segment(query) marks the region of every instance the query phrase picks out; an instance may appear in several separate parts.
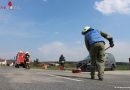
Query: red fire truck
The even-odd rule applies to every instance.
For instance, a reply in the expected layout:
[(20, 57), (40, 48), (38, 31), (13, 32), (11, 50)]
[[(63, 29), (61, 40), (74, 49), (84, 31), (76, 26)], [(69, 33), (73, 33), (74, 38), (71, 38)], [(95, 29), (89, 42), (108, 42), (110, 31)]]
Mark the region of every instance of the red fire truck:
[(25, 53), (21, 51), (20, 50), (17, 54), (16, 58), (15, 67), (18, 68), (20, 67), (18, 66), (23, 66), (21, 67), (25, 68), (25, 64), (24, 59)]

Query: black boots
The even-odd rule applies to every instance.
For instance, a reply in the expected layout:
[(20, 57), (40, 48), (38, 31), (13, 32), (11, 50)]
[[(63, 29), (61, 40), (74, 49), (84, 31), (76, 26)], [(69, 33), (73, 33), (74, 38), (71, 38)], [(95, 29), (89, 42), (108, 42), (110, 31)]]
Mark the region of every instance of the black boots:
[[(99, 80), (102, 81), (103, 81), (104, 78), (99, 77)], [(91, 76), (91, 80), (92, 78), (94, 81), (95, 77), (96, 76)]]
[(103, 81), (103, 78), (99, 78), (100, 81)]

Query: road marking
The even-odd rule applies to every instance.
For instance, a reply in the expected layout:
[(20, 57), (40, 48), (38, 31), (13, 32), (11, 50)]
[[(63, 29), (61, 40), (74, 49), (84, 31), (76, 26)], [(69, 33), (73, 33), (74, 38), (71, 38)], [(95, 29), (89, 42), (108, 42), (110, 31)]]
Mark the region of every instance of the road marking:
[(53, 77), (61, 78), (74, 81), (82, 81), (82, 80), (70, 78), (61, 76), (59, 76), (51, 74), (46, 74)]

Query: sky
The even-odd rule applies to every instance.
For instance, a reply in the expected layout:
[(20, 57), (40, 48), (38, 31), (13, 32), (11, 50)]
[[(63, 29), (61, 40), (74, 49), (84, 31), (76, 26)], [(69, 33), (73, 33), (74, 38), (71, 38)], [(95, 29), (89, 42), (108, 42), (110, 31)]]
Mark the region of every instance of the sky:
[[(0, 0), (0, 57), (7, 59), (13, 59), (16, 55), (18, 51), (22, 51), (26, 52), (27, 51), (30, 53), (32, 61), (37, 58), (41, 61), (58, 61), (61, 54), (65, 56), (66, 61), (79, 61), (83, 59), (89, 55), (84, 43), (84, 38), (81, 34), (81, 32), (85, 26), (89, 26), (107, 33), (108, 34), (113, 37), (115, 46), (106, 51), (107, 52), (112, 53), (115, 57), (116, 61), (124, 62), (128, 62), (128, 58), (130, 57), (130, 34), (129, 36), (130, 30), (130, 24), (129, 26), (130, 20), (130, 0), (11, 0), (13, 9), (8, 8), (8, 4), (9, 0)], [(108, 40), (106, 42), (106, 49), (109, 45)]]

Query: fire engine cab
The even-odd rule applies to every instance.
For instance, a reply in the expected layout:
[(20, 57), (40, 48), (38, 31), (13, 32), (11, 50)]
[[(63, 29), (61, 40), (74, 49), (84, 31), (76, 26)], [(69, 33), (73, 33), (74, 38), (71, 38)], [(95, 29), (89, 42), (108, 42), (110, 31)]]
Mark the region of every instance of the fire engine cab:
[(16, 60), (15, 65), (16, 68), (19, 68), (19, 66), (23, 66), (21, 67), (25, 68), (25, 63), (24, 59), (25, 53), (21, 51), (19, 51), (16, 56)]

